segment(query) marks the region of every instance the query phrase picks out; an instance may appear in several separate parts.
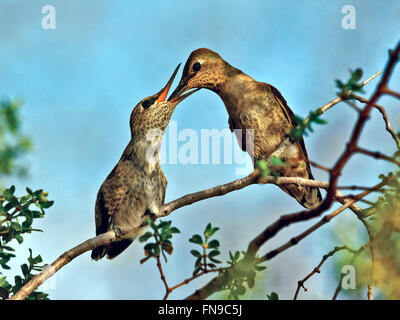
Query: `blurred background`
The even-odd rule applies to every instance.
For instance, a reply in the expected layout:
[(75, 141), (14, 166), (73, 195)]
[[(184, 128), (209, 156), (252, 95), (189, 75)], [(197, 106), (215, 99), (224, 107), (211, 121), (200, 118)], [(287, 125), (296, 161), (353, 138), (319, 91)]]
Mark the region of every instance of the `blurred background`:
[[(178, 63), (185, 62), (191, 51), (204, 46), (216, 51), (227, 61), (258, 80), (270, 83), (280, 90), (295, 114), (306, 117), (308, 113), (333, 99), (338, 91), (333, 80), (349, 78), (349, 69), (363, 68), (364, 80), (385, 67), (389, 48), (394, 48), (400, 37), (400, 3), (396, 1), (377, 2), (372, 0), (356, 1), (250, 1), (150, 1), (144, 2), (120, 1), (23, 1), (1, 0), (0, 5), (0, 98), (22, 99), (22, 128), (32, 141), (32, 150), (21, 160), (28, 170), (23, 177), (10, 176), (2, 180), (5, 186), (15, 184), (18, 194), (24, 194), (26, 186), (36, 189), (43, 188), (56, 203), (35, 226), (45, 231), (26, 236), (8, 274), (16, 274), (30, 247), (48, 263), (56, 259), (62, 252), (95, 235), (94, 205), (98, 188), (119, 159), (130, 138), (129, 117), (133, 107), (143, 98), (153, 94), (163, 86)], [(249, 186), (248, 188), (181, 208), (168, 217), (183, 232), (174, 238), (175, 250), (164, 270), (171, 286), (192, 275), (194, 259), (189, 252), (194, 246), (187, 240), (195, 233), (201, 233), (209, 221), (222, 229), (215, 236), (220, 240), (223, 260), (228, 259), (228, 250), (245, 250), (250, 240), (281, 215), (301, 210), (297, 202), (272, 185)], [(153, 260), (140, 265), (139, 261), (143, 256), (143, 244), (136, 242), (115, 260), (90, 261), (90, 253), (85, 253), (56, 274), (55, 285), (45, 290), (51, 299), (161, 299), (165, 290)], [(263, 299), (274, 290), (281, 299), (292, 299), (299, 280), (306, 276), (334, 246), (348, 244), (356, 248), (367, 240), (366, 232), (352, 213), (347, 211), (297, 245), (267, 263), (267, 270), (258, 275), (256, 287), (245, 295), (246, 299)], [(322, 116), (329, 124), (314, 127), (314, 133), (304, 138), (311, 160), (330, 167), (344, 149), (357, 114), (345, 104), (339, 104)], [(236, 164), (167, 164), (162, 165), (168, 181), (166, 201), (239, 178)], [(226, 129), (228, 117), (222, 101), (211, 91), (201, 90), (178, 106), (171, 120), (176, 121), (178, 131), (189, 128), (200, 134), (201, 129)], [(356, 154), (346, 167), (340, 180), (341, 185), (373, 185), (379, 182), (378, 175), (394, 169), (387, 163)], [(308, 292), (299, 294), (301, 299), (330, 299), (340, 278), (337, 264), (333, 258), (307, 284)], [(387, 132), (380, 114), (374, 109), (360, 141), (361, 146), (392, 155), (396, 145)], [(263, 247), (261, 253), (273, 249), (316, 222), (311, 221), (288, 227)], [(385, 106), (395, 131), (400, 129), (399, 100), (384, 98), (379, 102)], [(42, 6), (52, 4), (56, 10), (56, 30), (42, 29)], [(172, 292), (170, 298), (182, 299), (212, 279), (210, 275)], [(356, 29), (343, 29), (344, 5), (354, 5), (356, 16)], [(365, 298), (365, 288), (358, 290), (344, 290), (338, 298)], [(392, 88), (399, 89), (400, 71), (396, 70), (390, 82)], [(366, 98), (375, 89), (378, 79), (365, 86)], [(327, 181), (327, 174), (314, 168), (315, 179)], [(186, 142), (178, 141), (178, 148)]]

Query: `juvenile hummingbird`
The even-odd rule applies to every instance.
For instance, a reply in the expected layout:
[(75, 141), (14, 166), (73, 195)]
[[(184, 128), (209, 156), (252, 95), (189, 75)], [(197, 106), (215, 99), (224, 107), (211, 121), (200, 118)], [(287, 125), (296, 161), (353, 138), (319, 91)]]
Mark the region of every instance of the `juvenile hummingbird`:
[(96, 236), (114, 229), (117, 235), (122, 235), (121, 240), (106, 246), (101, 246), (93, 250), (91, 256), (95, 260), (99, 260), (107, 254), (107, 258), (111, 259), (117, 256), (131, 244), (133, 240), (144, 232), (149, 218), (155, 220), (158, 214), (158, 208), (164, 203), (167, 181), (161, 168), (159, 154), (162, 137), (176, 106), (194, 91), (188, 93), (170, 100), (166, 101), (169, 89), (180, 66), (178, 65), (166, 86), (157, 93), (140, 101), (133, 110), (130, 117), (131, 138), (120, 159), (101, 186), (98, 192), (95, 207)]
[[(205, 88), (217, 93), (224, 103), (229, 115), (228, 123), (231, 131), (235, 130), (236, 137), (243, 150), (248, 152), (252, 159), (254, 165), (258, 160), (267, 159), (275, 151), (288, 135), (289, 129), (296, 125), (294, 114), (279, 91), (271, 85), (263, 82), (258, 82), (240, 70), (232, 66), (221, 58), (219, 54), (206, 48), (196, 49), (191, 53), (185, 65), (181, 79), (176, 89), (171, 95), (170, 100), (192, 88)], [(280, 175), (290, 177), (298, 177), (313, 179), (304, 142), (301, 138), (281, 151), (279, 157), (287, 164), (276, 169)], [(297, 200), (301, 205), (307, 208), (312, 208), (318, 205), (322, 199), (319, 189), (306, 186), (299, 186), (295, 184), (287, 184), (279, 187)], [(253, 135), (251, 139), (246, 138), (246, 130), (253, 130)]]

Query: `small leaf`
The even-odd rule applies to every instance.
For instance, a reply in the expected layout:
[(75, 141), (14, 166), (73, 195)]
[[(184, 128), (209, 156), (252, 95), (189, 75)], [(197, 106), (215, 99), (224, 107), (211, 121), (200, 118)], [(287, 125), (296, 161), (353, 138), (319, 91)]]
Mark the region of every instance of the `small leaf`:
[(200, 268), (196, 268), (193, 272), (193, 276), (195, 276), (202, 270)]
[(200, 267), (201, 265), (201, 261), (202, 257), (198, 257), (195, 262), (195, 267)]
[(220, 245), (218, 240), (213, 240), (208, 243), (208, 248), (218, 248), (219, 246)]
[(153, 249), (157, 246), (156, 243), (149, 243), (144, 246), (144, 250), (149, 251)]
[(169, 233), (181, 233), (179, 229), (175, 227), (171, 227), (169, 231), (171, 232)]
[(150, 232), (146, 232), (146, 233), (142, 235), (139, 239), (139, 242), (146, 242), (149, 238), (153, 236), (154, 235)]
[(26, 279), (26, 277), (29, 273), (29, 269), (27, 264), (22, 264), (21, 267), (22, 272), (25, 277)]
[(3, 287), (0, 286), (0, 298), (5, 299), (7, 299), (9, 296), (9, 291)]
[(257, 271), (261, 271), (266, 269), (268, 267), (262, 266), (256, 266), (255, 269)]
[(208, 254), (209, 257), (214, 257), (220, 255), (220, 252), (217, 250), (213, 250), (209, 253)]
[(169, 227), (171, 225), (171, 221), (161, 221), (158, 226), (158, 228), (162, 229), (163, 228)]
[(190, 253), (194, 256), (198, 258), (199, 257), (201, 257), (201, 253), (199, 251), (195, 250), (191, 250)]
[(202, 245), (203, 243), (202, 237), (200, 235), (196, 234), (197, 235), (193, 235), (189, 240), (189, 242), (191, 242), (197, 244)]
[(39, 204), (42, 209), (46, 209), (51, 207), (54, 203), (54, 201), (39, 201)]
[(269, 296), (267, 293), (267, 298), (270, 300), (279, 300), (279, 297), (277, 293), (276, 292), (272, 292)]
[(167, 242), (164, 242), (162, 246), (163, 250), (167, 252), (170, 256), (171, 255), (173, 251), (173, 247), (171, 243)]
[(19, 234), (16, 234), (15, 237), (15, 238), (18, 242), (20, 245), (23, 241), (23, 237)]

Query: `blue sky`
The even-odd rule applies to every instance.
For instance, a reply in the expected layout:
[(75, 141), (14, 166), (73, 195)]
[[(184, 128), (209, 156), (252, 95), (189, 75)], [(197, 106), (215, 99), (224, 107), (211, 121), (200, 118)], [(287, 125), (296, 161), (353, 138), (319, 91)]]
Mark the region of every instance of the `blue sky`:
[[(5, 183), (14, 184), (22, 194), (26, 186), (45, 189), (55, 204), (38, 226), (46, 231), (27, 237), (19, 252), (23, 257), (28, 255), (28, 247), (41, 254), (46, 262), (50, 262), (67, 249), (94, 235), (94, 204), (98, 188), (118, 160), (129, 139), (129, 114), (137, 102), (159, 90), (164, 84), (177, 64), (185, 61), (192, 50), (203, 47), (215, 50), (226, 60), (258, 80), (273, 84), (280, 90), (295, 113), (303, 116), (334, 98), (336, 91), (334, 79), (347, 79), (350, 68), (362, 67), (366, 78), (384, 67), (388, 48), (393, 48), (399, 39), (400, 21), (400, 3), (396, 1), (379, 2), (375, 1), (249, 1), (136, 1), (24, 1), (0, 0), (0, 97), (21, 97), (25, 101), (22, 111), (25, 132), (33, 138), (34, 149), (25, 160), (29, 168), (29, 176), (23, 179), (10, 178)], [(166, 267), (167, 280), (173, 285), (192, 273), (193, 258), (189, 253), (191, 246), (187, 240), (192, 234), (201, 232), (209, 221), (222, 228), (217, 234), (226, 258), (228, 250), (245, 249), (250, 239), (282, 214), (300, 210), (299, 205), (274, 186), (253, 186), (223, 197), (207, 200), (176, 211), (170, 217), (182, 233), (175, 238), (175, 250)], [(116, 260), (93, 262), (87, 252), (56, 274), (56, 288), (47, 290), (53, 299), (157, 299), (162, 297), (164, 290), (154, 263), (138, 264), (142, 254), (142, 245), (136, 242)], [(282, 298), (292, 298), (298, 280), (306, 275), (319, 261), (322, 255), (341, 243), (341, 238), (334, 235), (335, 225), (353, 222), (354, 218), (347, 211), (333, 223), (316, 232), (304, 241), (267, 264), (268, 270), (247, 298), (264, 298), (266, 293), (276, 290)], [(342, 151), (356, 117), (356, 113), (342, 103), (326, 113), (327, 125), (315, 127), (315, 133), (305, 139), (311, 160), (330, 166)], [(168, 180), (167, 202), (182, 195), (236, 179), (235, 165), (183, 165), (167, 164), (162, 167)], [(201, 90), (178, 106), (172, 118), (180, 129), (226, 128), (228, 117), (222, 102), (211, 91)], [(340, 184), (376, 184), (378, 174), (392, 169), (385, 163), (356, 155), (343, 172)], [(374, 111), (359, 145), (391, 154), (394, 148), (379, 113)], [(331, 298), (337, 279), (328, 272), (309, 283), (309, 290), (304, 298)], [(56, 30), (41, 29), (41, 9), (47, 3), (56, 7)], [(356, 30), (345, 30), (341, 27), (342, 7), (349, 4), (356, 8)], [(274, 248), (312, 223), (298, 224), (283, 231), (262, 250)], [(394, 128), (400, 130), (399, 101), (385, 98), (380, 102), (386, 106)], [(183, 298), (211, 278), (204, 278), (172, 294), (171, 298)], [(400, 71), (391, 78), (392, 88), (400, 87)], [(314, 168), (315, 179), (326, 180), (326, 175)], [(375, 81), (366, 87), (367, 97), (377, 85)], [(354, 236), (354, 245), (364, 240)]]

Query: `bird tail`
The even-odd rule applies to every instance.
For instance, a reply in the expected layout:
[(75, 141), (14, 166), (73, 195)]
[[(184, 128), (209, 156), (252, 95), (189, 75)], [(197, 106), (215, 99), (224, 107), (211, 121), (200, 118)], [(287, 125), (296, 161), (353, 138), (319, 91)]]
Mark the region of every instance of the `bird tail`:
[(123, 239), (123, 240), (110, 244), (112, 245), (104, 246), (100, 246), (94, 249), (91, 254), (91, 258), (97, 261), (98, 260), (102, 258), (107, 254), (107, 259), (112, 259), (114, 258), (124, 251), (133, 241), (133, 239)]
[[(308, 160), (308, 159), (303, 140), (299, 144), (290, 146), (283, 154), (282, 156), (288, 160), (287, 165), (279, 168), (278, 171), (282, 176), (291, 177), (297, 177), (314, 180)], [(280, 188), (293, 197), (305, 208), (310, 209), (317, 207), (322, 201), (322, 197), (319, 188), (308, 186), (300, 186), (296, 184), (286, 184), (284, 185), (280, 185)]]
[[(320, 192), (319, 188), (307, 186), (299, 186), (295, 184), (287, 184), (285, 185), (281, 185), (280, 188), (287, 193), (293, 197), (305, 208), (310, 209), (317, 207), (322, 201), (322, 196)], [(308, 176), (303, 178), (314, 179), (310, 171)]]

